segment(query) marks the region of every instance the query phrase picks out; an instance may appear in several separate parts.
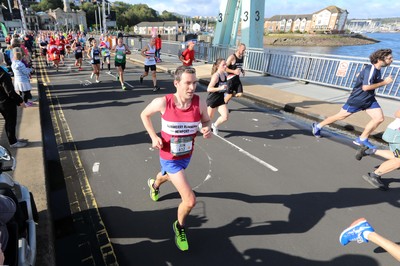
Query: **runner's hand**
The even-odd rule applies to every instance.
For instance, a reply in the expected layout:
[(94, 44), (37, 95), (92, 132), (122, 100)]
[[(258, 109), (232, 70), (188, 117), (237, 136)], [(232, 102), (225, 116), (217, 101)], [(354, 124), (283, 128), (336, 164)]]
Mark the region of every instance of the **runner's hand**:
[(385, 84), (389, 84), (393, 82), (392, 76), (391, 75), (387, 77), (384, 79)]
[(202, 127), (201, 132), (203, 134), (203, 138), (208, 139), (209, 137), (210, 139), (212, 135), (211, 132), (212, 134), (210, 127), (208, 126), (206, 127)]
[(164, 146), (163, 145), (161, 138), (159, 138), (158, 136), (154, 138), (152, 138), (152, 147), (156, 149), (160, 149)]

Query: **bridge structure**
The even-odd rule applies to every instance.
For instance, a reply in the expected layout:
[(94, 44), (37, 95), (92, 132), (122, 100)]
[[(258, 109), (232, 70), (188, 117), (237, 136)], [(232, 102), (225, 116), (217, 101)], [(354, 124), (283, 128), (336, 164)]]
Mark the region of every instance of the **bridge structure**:
[(222, 0), (221, 3), (219, 12), (217, 19), (216, 29), (214, 34), (213, 45), (219, 46), (232, 47), (237, 46), (238, 36), (238, 30), (240, 25), (240, 43), (244, 43), (247, 47), (256, 48), (263, 48), (264, 23), (265, 1), (261, 0)]

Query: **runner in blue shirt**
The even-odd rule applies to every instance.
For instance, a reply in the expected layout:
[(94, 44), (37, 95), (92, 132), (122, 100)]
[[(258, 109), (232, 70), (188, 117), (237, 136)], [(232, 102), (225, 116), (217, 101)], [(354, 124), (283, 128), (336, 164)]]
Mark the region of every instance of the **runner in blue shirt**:
[(362, 134), (352, 142), (359, 146), (366, 146), (370, 148), (374, 148), (376, 147), (367, 140), (369, 136), (384, 120), (383, 112), (375, 97), (375, 90), (381, 87), (389, 84), (393, 82), (391, 75), (382, 80), (381, 73), (381, 68), (390, 66), (393, 61), (392, 50), (390, 49), (380, 49), (370, 55), (370, 59), (371, 65), (367, 65), (357, 76), (355, 85), (347, 101), (343, 106), (341, 110), (336, 114), (327, 118), (318, 124), (313, 122), (312, 127), (312, 132), (315, 137), (321, 137), (321, 129), (325, 126), (337, 121), (342, 120), (357, 112), (365, 110), (367, 114), (371, 117), (371, 121), (366, 126)]

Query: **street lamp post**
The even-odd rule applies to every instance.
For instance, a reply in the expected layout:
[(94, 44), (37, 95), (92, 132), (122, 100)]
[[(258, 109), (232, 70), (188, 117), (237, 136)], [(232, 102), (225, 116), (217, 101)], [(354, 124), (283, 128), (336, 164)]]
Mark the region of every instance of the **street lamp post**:
[(18, 0), (18, 4), (20, 11), (21, 16), (22, 28), (25, 32), (26, 34), (27, 30), (27, 27), (25, 18), (22, 3), (21, 5), (21, 0)]
[(103, 33), (106, 34), (107, 30), (106, 20), (105, 5), (106, 0), (102, 0), (102, 8), (103, 24)]
[(98, 13), (99, 19), (100, 33), (102, 32), (102, 27), (101, 23), (102, 19), (101, 21), (101, 15), (100, 6), (98, 5), (97, 4), (98, 8)]
[(98, 22), (97, 15), (97, 11), (95, 8), (94, 12), (95, 10), (95, 17), (96, 31), (98, 30)]

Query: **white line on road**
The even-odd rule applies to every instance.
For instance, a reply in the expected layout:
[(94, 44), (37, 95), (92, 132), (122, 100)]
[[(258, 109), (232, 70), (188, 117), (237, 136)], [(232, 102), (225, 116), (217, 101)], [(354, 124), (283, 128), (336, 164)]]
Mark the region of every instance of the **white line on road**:
[(278, 170), (277, 168), (271, 165), (252, 154), (241, 148), (235, 144), (218, 135), (213, 135), (219, 138), (227, 143), (238, 150), (242, 153), (259, 163), (264, 166), (275, 172), (279, 171)]
[[(127, 82), (124, 81), (124, 84), (132, 88), (136, 88), (135, 87)], [(109, 73), (105, 73), (111, 76), (115, 79), (117, 76), (115, 76), (115, 75), (111, 73), (112, 74)]]
[(93, 173), (98, 173), (99, 172), (99, 168), (100, 164), (99, 162), (95, 162), (93, 165), (92, 170)]

